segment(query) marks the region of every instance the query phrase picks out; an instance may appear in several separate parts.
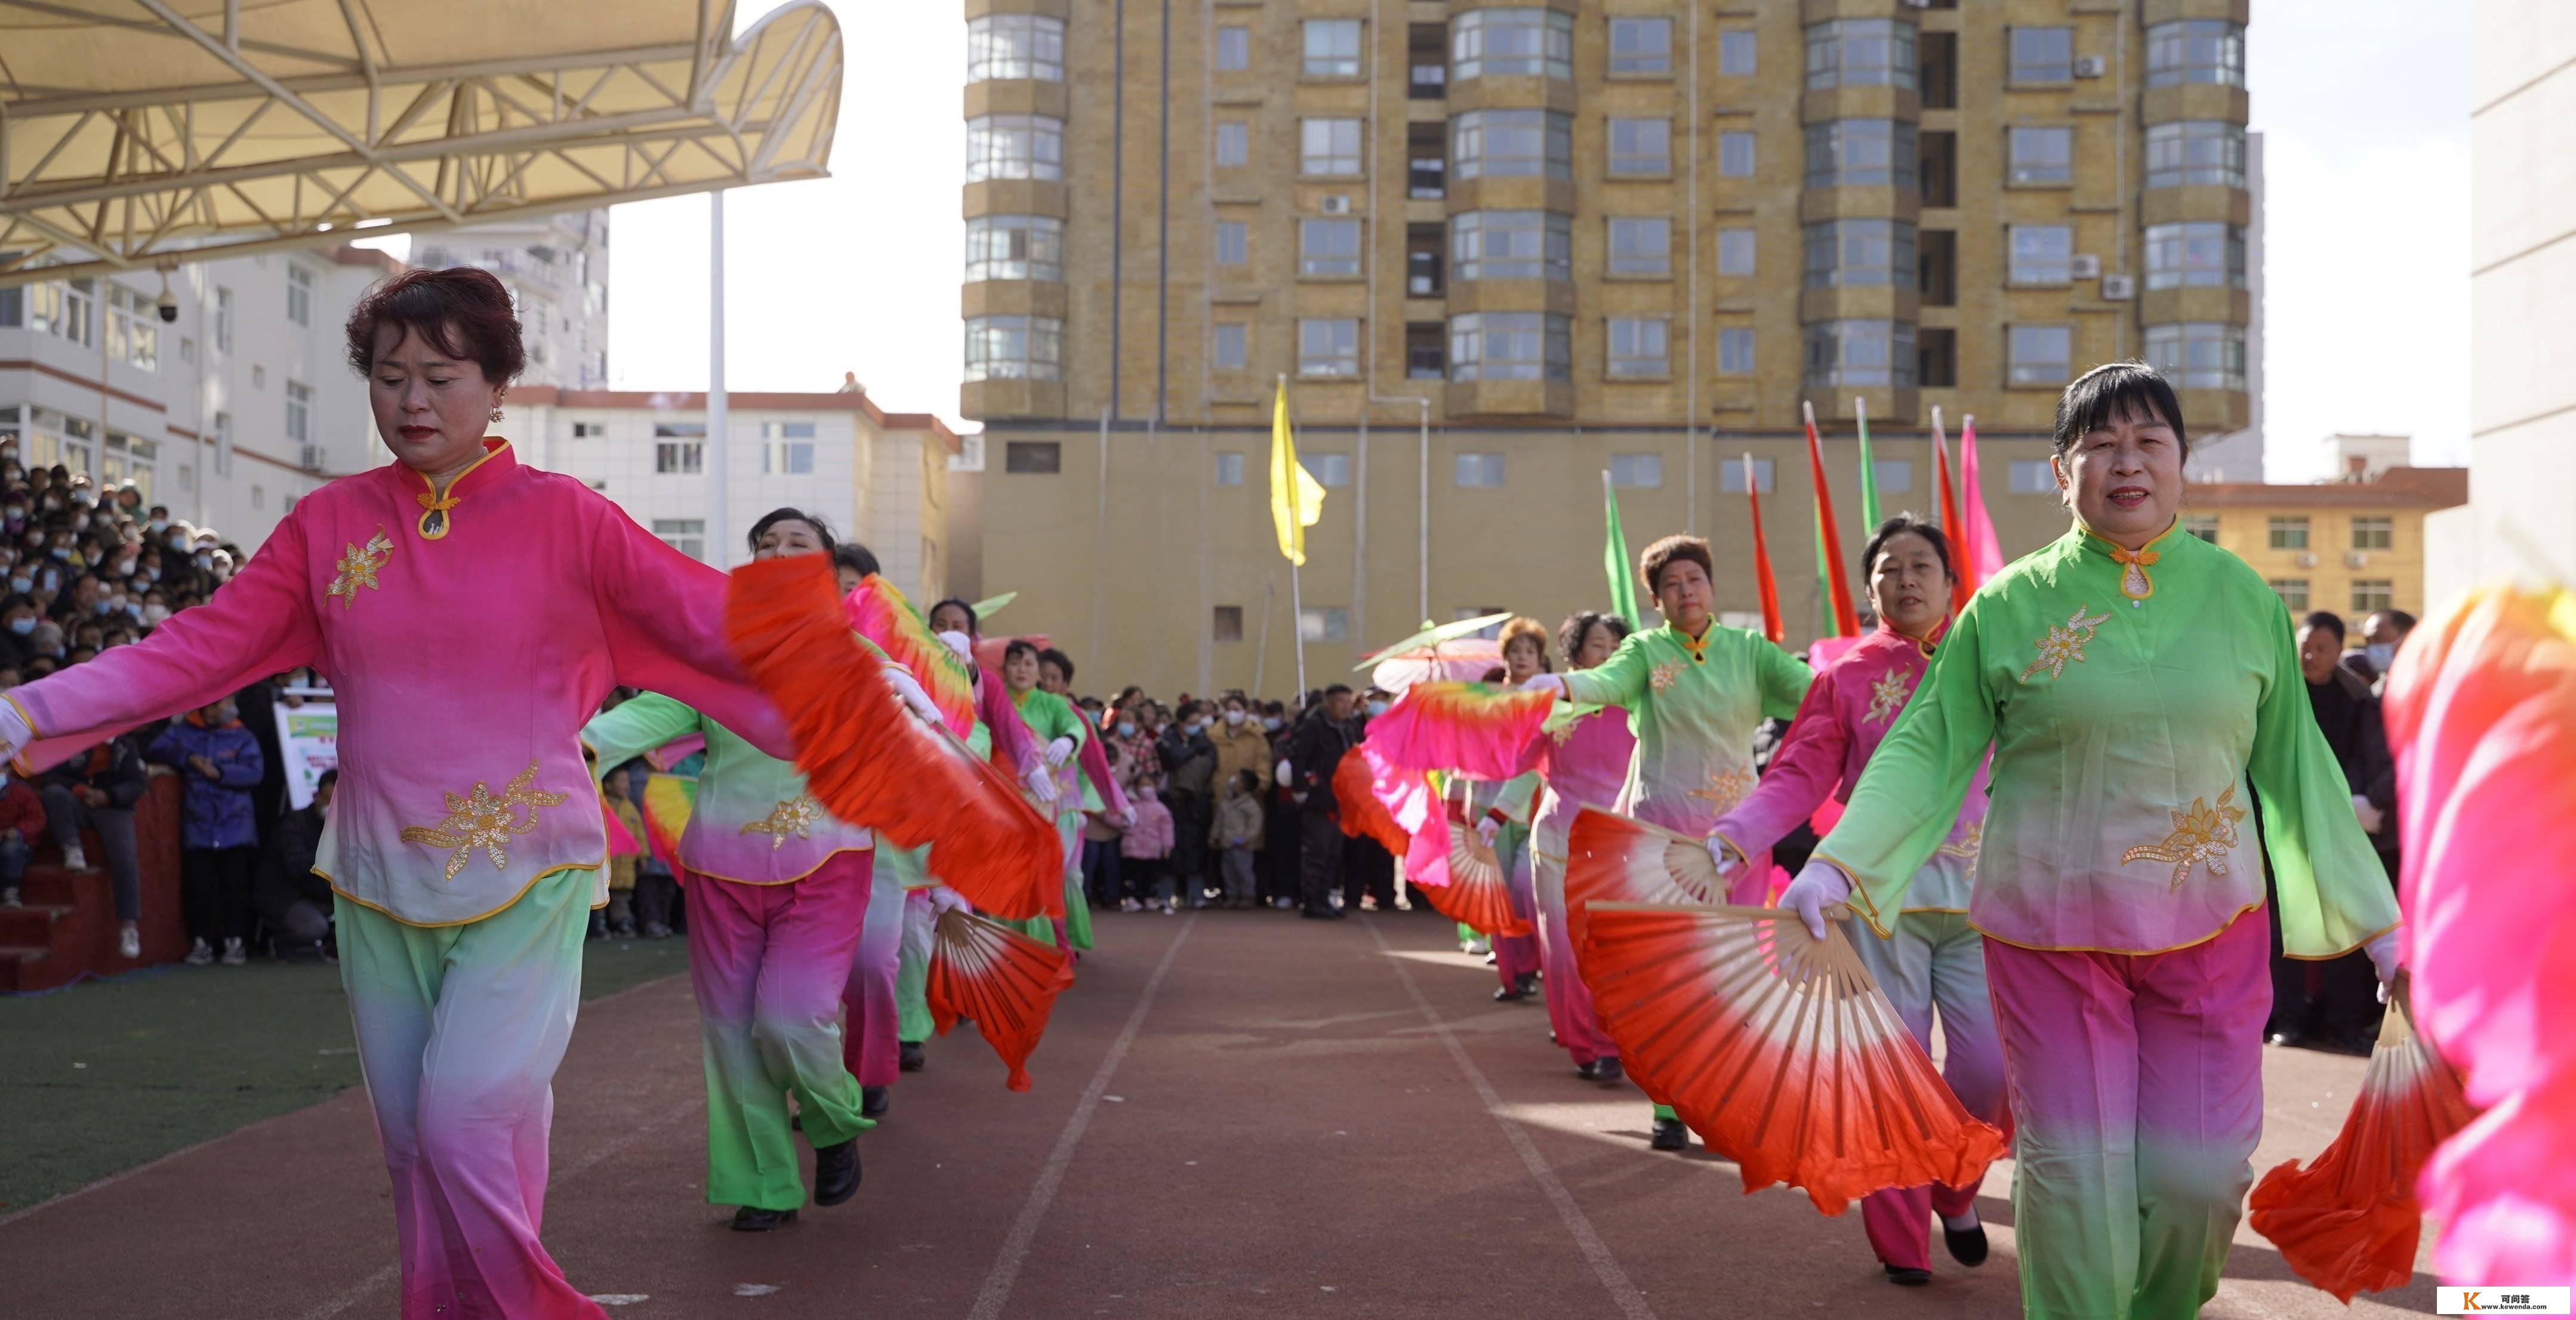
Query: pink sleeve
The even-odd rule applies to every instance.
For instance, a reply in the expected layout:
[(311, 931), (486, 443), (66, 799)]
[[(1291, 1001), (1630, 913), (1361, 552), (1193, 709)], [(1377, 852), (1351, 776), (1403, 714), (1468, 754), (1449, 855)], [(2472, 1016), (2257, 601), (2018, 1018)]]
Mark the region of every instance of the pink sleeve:
[(793, 759), (794, 745), (785, 721), (772, 703), (754, 687), (731, 652), (724, 625), (727, 575), (683, 554), (642, 529), (616, 507), (600, 499), (592, 567), (595, 600), (618, 683), (660, 693), (693, 708), (775, 758)]
[(1111, 771), (1097, 725), (1083, 708), (1077, 705), (1072, 708), (1084, 725), (1087, 733), (1079, 753), (1083, 770), (1102, 800), (1106, 811), (1113, 815), (1126, 815), (1130, 805)]
[(1840, 782), (1849, 738), (1836, 704), (1837, 674), (1830, 669), (1811, 685), (1767, 772), (1750, 795), (1718, 821), (1713, 831), (1748, 856), (1766, 851), (1816, 811)]
[(139, 644), (118, 648), (7, 693), (40, 737), (21, 756), (23, 772), (56, 765), (90, 746), (145, 723), (175, 715), (242, 688), (257, 678), (320, 662), (320, 632), (312, 604), (305, 520), (291, 512), (249, 562), (205, 604), (172, 615)]
[(1038, 764), (1041, 752), (1016, 707), (1010, 700), (1001, 678), (989, 669), (983, 669), (977, 684), (978, 714), (991, 732), (994, 754), (1020, 774), (1026, 774)]

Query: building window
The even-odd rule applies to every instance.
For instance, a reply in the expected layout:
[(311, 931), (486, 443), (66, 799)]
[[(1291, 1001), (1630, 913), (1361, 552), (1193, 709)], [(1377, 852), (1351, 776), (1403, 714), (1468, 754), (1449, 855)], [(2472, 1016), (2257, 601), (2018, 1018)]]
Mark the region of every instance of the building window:
[(995, 79), (1038, 79), (1063, 81), (1064, 22), (1060, 19), (1030, 14), (996, 14), (969, 20), (969, 83)]
[(968, 120), (966, 178), (969, 183), (997, 179), (1061, 180), (1062, 176), (1062, 120), (1048, 116), (997, 113)]
[(1892, 19), (1848, 19), (1811, 24), (1806, 30), (1806, 87), (1815, 90), (1867, 85), (1915, 88), (1917, 79), (1916, 30), (1912, 24)]
[(1219, 167), (1239, 167), (1248, 163), (1249, 129), (1245, 122), (1221, 121), (1215, 125), (1214, 150), (1214, 164)]
[(1718, 374), (1730, 376), (1750, 376), (1754, 370), (1755, 332), (1748, 328), (1729, 328), (1718, 331)]
[(1219, 222), (1215, 227), (1214, 243), (1215, 261), (1222, 266), (1238, 266), (1248, 261), (1248, 227), (1242, 222)]
[(1724, 76), (1737, 77), (1752, 77), (1757, 71), (1758, 36), (1755, 32), (1748, 30), (1730, 30), (1720, 33), (1719, 54), (1719, 73)]
[(1722, 177), (1750, 177), (1756, 172), (1756, 137), (1751, 132), (1724, 132), (1719, 135), (1718, 170)]
[(1352, 78), (1359, 76), (1361, 68), (1362, 23), (1355, 19), (1309, 19), (1304, 22), (1304, 75), (1311, 77)]
[(264, 510), (266, 492), (264, 486), (254, 484), (251, 488), (251, 505), (254, 510)]
[(1056, 318), (1012, 315), (969, 318), (966, 322), (965, 380), (1008, 379), (1054, 380), (1060, 379), (1062, 321)]
[(1246, 457), (1242, 451), (1218, 451), (1214, 456), (1214, 474), (1215, 484), (1220, 487), (1240, 487), (1245, 483)]
[(1308, 319), (1299, 321), (1299, 373), (1304, 376), (1323, 377), (1355, 377), (1359, 374), (1358, 321), (1354, 319)]
[(2072, 227), (2063, 225), (2013, 225), (2008, 227), (2008, 282), (2015, 285), (2064, 285), (2072, 280)]
[(1562, 214), (1534, 211), (1480, 211), (1459, 213), (1453, 220), (1450, 235), (1454, 280), (1501, 279), (1569, 280), (1571, 264), (1571, 218)]
[(595, 422), (574, 422), (572, 426), (572, 435), (574, 439), (605, 438), (607, 434), (607, 427), (605, 423)]
[(2195, 185), (2221, 185), (2239, 189), (2246, 187), (2246, 131), (2244, 126), (2223, 121), (2195, 120), (2150, 125), (2147, 130), (2146, 188)]
[(1361, 223), (1355, 219), (1326, 219), (1306, 218), (1300, 220), (1300, 274), (1308, 276), (1357, 276), (1361, 270)]
[(1217, 29), (1215, 51), (1215, 68), (1221, 72), (1239, 72), (1249, 68), (1250, 31), (1246, 26), (1225, 26)]
[(2393, 581), (2385, 579), (2355, 579), (2351, 585), (2351, 612), (2358, 615), (2394, 609)]
[(2246, 352), (2245, 327), (2220, 323), (2198, 322), (2148, 326), (2145, 331), (2146, 359), (2176, 388), (2245, 390)]
[(2052, 464), (2047, 460), (2011, 460), (2008, 485), (2013, 494), (2055, 494), (2058, 489)]
[(1723, 229), (1717, 233), (1717, 274), (1724, 276), (1748, 276), (1755, 273), (1757, 244), (1756, 231), (1749, 229)]
[(142, 371), (157, 371), (159, 325), (154, 299), (108, 280), (105, 284), (107, 303), (106, 326), (108, 356)]
[(1300, 639), (1307, 642), (1325, 642), (1346, 641), (1349, 636), (1348, 609), (1340, 607), (1303, 607), (1299, 621)]
[[(1719, 464), (1719, 483), (1722, 494), (1745, 494), (1745, 463), (1741, 457), (1722, 460)], [(1751, 461), (1756, 493), (1771, 494), (1774, 488), (1774, 460), (1767, 458), (1755, 458)]]
[(1450, 380), (1460, 382), (1483, 380), (1562, 380), (1570, 378), (1570, 323), (1566, 316), (1531, 312), (1462, 314), (1451, 318)]
[(1915, 383), (1916, 360), (1913, 323), (1879, 320), (1851, 319), (1814, 323), (1806, 327), (1806, 378), (1809, 386), (1881, 386), (1910, 389)]
[(2009, 81), (2016, 84), (2070, 82), (2073, 77), (2073, 30), (2066, 27), (2014, 27), (2009, 29)]
[(1211, 628), (1211, 640), (1217, 642), (1241, 642), (1244, 636), (1243, 606), (1238, 605), (1218, 605), (1212, 607)]
[(657, 519), (652, 520), (652, 529), (655, 536), (674, 549), (693, 559), (703, 559), (705, 552), (705, 525), (702, 519)]
[(2222, 20), (2196, 19), (2154, 24), (2147, 28), (2147, 87), (2152, 88), (2201, 83), (2245, 87), (2244, 25)]
[(1452, 145), (1456, 176), (1462, 180), (1490, 176), (1524, 176), (1571, 177), (1571, 116), (1557, 112), (1524, 109), (1470, 111), (1456, 117)]
[(1014, 474), (1049, 475), (1061, 472), (1062, 447), (1059, 441), (1010, 441), (1005, 443), (1005, 471)]
[(1815, 223), (1805, 226), (1805, 286), (1815, 288), (1878, 286), (1914, 287), (1918, 282), (1916, 226), (1908, 222), (1884, 219), (1843, 219)]
[(966, 283), (990, 280), (1034, 280), (1057, 281), (1062, 280), (1063, 222), (1053, 217), (1027, 215), (994, 215), (971, 218), (966, 223)]
[(1917, 181), (1917, 133), (1913, 123), (1886, 119), (1839, 119), (1806, 127), (1807, 187), (1872, 186), (1916, 187)]
[(252, 382), (254, 390), (265, 390), (266, 374), (264, 366), (254, 363), (252, 369)]
[(212, 471), (216, 476), (230, 477), (232, 468), (232, 415), (227, 412), (216, 412), (214, 416), (210, 439), (213, 443), (213, 460)]
[(655, 470), (658, 475), (697, 475), (703, 471), (703, 446), (700, 441), (657, 441)]
[(1634, 453), (1630, 454), (1613, 454), (1610, 459), (1610, 474), (1613, 487), (1659, 489), (1662, 482), (1661, 455), (1654, 453)]
[(2221, 222), (2188, 222), (2151, 225), (2145, 231), (2146, 288), (2153, 290), (2187, 287), (2222, 287), (2242, 289), (2248, 287), (2246, 246), (2243, 228)]
[(1500, 488), (1504, 483), (1504, 456), (1499, 453), (1484, 453), (1462, 452), (1455, 455), (1453, 461), (1453, 483), (1462, 488)]
[(1340, 489), (1350, 487), (1352, 480), (1352, 458), (1349, 453), (1334, 451), (1318, 451), (1300, 454), (1299, 461), (1318, 484), (1328, 489)]
[(2310, 543), (2310, 522), (2306, 516), (2273, 516), (2268, 521), (2268, 547), (2274, 550), (2307, 550)]
[(2309, 581), (2305, 579), (2277, 579), (2269, 579), (2268, 584), (2281, 599), (2288, 611), (2294, 615), (2304, 613), (2310, 609)]
[(2393, 547), (2393, 518), (2386, 516), (2355, 516), (2350, 523), (2350, 548), (2354, 550), (2386, 550)]
[(1906, 494), (1912, 492), (1913, 464), (1909, 459), (1878, 459), (1873, 461), (1873, 471), (1877, 490), (1883, 494)]
[(2072, 180), (2072, 128), (2060, 126), (2013, 126), (2008, 131), (2008, 179), (2013, 184), (2066, 184)]
[(1609, 20), (1609, 72), (1614, 75), (1669, 75), (1671, 71), (1672, 22), (1666, 17), (1614, 17)]
[(1486, 75), (1537, 75), (1570, 80), (1573, 16), (1559, 11), (1531, 8), (1469, 10), (1451, 21), (1453, 78), (1462, 80)]
[(1668, 217), (1610, 217), (1608, 221), (1608, 273), (1614, 275), (1665, 276), (1670, 274), (1670, 221)]
[(1301, 172), (1318, 176), (1352, 176), (1362, 173), (1362, 120), (1330, 118), (1302, 120)]
[(2200, 539), (2209, 544), (2216, 545), (2219, 539), (2219, 517), (2211, 514), (2186, 514), (2181, 516), (2180, 521), (2185, 532)]
[(1670, 174), (1671, 170), (1670, 145), (1670, 120), (1660, 118), (1636, 119), (1613, 118), (1608, 121), (1609, 153), (1608, 173), (1612, 176), (1645, 176)]
[(815, 425), (811, 422), (763, 422), (760, 428), (763, 441), (762, 472), (766, 475), (809, 475), (813, 474)]
[(288, 439), (300, 445), (307, 444), (312, 440), (310, 423), (313, 391), (309, 386), (290, 380), (285, 385), (285, 401), (284, 428)]
[(1241, 323), (1227, 323), (1212, 326), (1211, 339), (1211, 365), (1217, 370), (1241, 370), (1248, 364), (1248, 327)]
[(2016, 325), (2009, 327), (2007, 343), (2008, 356), (2007, 381), (2008, 386), (2059, 388), (2071, 379), (2072, 327), (2060, 325)]
[(233, 346), (234, 301), (231, 289), (219, 287), (216, 292), (215, 343), (218, 350), (230, 352)]
[(1661, 318), (1611, 318), (1608, 323), (1608, 346), (1607, 373), (1611, 378), (1630, 379), (1664, 378), (1670, 375), (1669, 348), (1669, 321)]
[(290, 261), (286, 266), (287, 280), (286, 313), (289, 320), (298, 325), (309, 327), (312, 323), (312, 310), (314, 277), (308, 269)]

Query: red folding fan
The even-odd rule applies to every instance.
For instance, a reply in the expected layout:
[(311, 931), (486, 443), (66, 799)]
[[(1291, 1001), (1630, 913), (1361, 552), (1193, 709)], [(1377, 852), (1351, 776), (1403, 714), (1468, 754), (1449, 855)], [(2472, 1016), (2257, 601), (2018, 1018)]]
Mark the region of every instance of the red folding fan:
[(926, 977), (926, 999), (937, 1029), (944, 1036), (962, 1019), (970, 1020), (1008, 1067), (1007, 1087), (1024, 1092), (1032, 1085), (1024, 1066), (1043, 1034), (1057, 994), (1075, 979), (1069, 953), (954, 907), (942, 913), (936, 923)]
[(1410, 838), (1376, 793), (1376, 779), (1369, 761), (1358, 748), (1342, 756), (1334, 774), (1332, 787), (1339, 810), (1339, 827), (1346, 836), (1372, 838), (1396, 857), (1404, 855)]
[(1569, 830), (1569, 859), (1565, 883), (1569, 936), (1580, 959), (1586, 927), (1584, 910), (1594, 901), (1664, 904), (1713, 904), (1723, 902), (1726, 890), (1702, 842), (1649, 823), (1587, 806), (1580, 810)]
[(1791, 912), (1768, 908), (1691, 906), (1594, 901), (1589, 907), (1582, 971), (1600, 1021), (1632, 1075), (1645, 1077), (1710, 1149), (1738, 1164), (1747, 1193), (1778, 1183), (1802, 1188), (1821, 1212), (1838, 1216), (1850, 1201), (1875, 1191), (1933, 1183), (1972, 1187), (2007, 1147), (2002, 1133), (1967, 1114), (1874, 983), (1839, 925), (1818, 942)]
[(2456, 1074), (2425, 1046), (2398, 1005), (2390, 1006), (2352, 1108), (2335, 1140), (2303, 1170), (2295, 1159), (2275, 1167), (2252, 1189), (2250, 1224), (2280, 1248), (2284, 1260), (2301, 1277), (2348, 1304), (2356, 1293), (2401, 1287), (2410, 1280), (2421, 1237), (2422, 1209), (2417, 1193), (2417, 1177), (2435, 1148), (2476, 1118)]
[(1415, 888), (1416, 894), (1426, 899), (1439, 912), (1490, 937), (1507, 938), (1532, 934), (1530, 922), (1515, 911), (1508, 888), (1504, 862), (1466, 821), (1453, 814), (1444, 822), (1449, 842), (1447, 884)]

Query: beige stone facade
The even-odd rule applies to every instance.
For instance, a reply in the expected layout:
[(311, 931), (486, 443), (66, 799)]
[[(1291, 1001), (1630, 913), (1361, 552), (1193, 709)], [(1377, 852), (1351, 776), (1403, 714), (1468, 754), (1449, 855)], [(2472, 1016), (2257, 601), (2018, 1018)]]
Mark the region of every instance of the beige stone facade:
[(1847, 554), (1860, 548), (1855, 401), (1870, 415), (1884, 509), (1932, 509), (1931, 412), (1978, 418), (1986, 495), (2008, 555), (2039, 545), (2065, 525), (2043, 469), (2055, 396), (2069, 375), (2114, 357), (2186, 354), (2185, 419), (2208, 434), (2245, 424), (2243, 2), (1928, 4), (1867, 0), (1483, 4), (1426, 0), (1176, 0), (1169, 10), (1104, 0), (971, 0), (964, 415), (985, 422), (980, 589), (1022, 592), (1007, 626), (1051, 633), (1109, 685), (1290, 688), (1295, 667), (1290, 581), (1267, 530), (1267, 433), (1273, 384), (1285, 375), (1303, 452), (1330, 492), (1302, 580), (1310, 683), (1429, 618), (1507, 607), (1550, 620), (1603, 601), (1601, 474), (1615, 472), (1632, 549), (1686, 527), (1716, 543), (1726, 610), (1755, 609), (1742, 483), (1720, 474), (1747, 452), (1772, 465), (1763, 508), (1793, 641), (1812, 635), (1819, 608), (1800, 404), (1816, 406)]
[(2182, 517), (2185, 527), (2244, 559), (2271, 584), (2295, 617), (2313, 610), (2331, 611), (2347, 620), (2349, 644), (2361, 645), (2360, 621), (2374, 610), (2397, 609), (2422, 617), (2426, 610), (2426, 516), (2463, 505), (2468, 501), (2468, 469), (2392, 467), (2369, 479), (2304, 485), (2200, 484), (2187, 489)]

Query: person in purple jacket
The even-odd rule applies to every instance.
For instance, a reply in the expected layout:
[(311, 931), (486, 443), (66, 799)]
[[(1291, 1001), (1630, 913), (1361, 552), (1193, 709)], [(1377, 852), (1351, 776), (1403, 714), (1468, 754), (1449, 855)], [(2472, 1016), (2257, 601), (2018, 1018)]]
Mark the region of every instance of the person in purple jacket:
[(259, 853), (253, 792), (262, 779), (265, 761), (256, 737), (238, 718), (234, 699), (225, 696), (172, 723), (147, 749), (146, 759), (176, 769), (183, 781), (183, 908), (193, 943), (186, 962), (199, 967), (215, 960), (218, 941), (224, 966), (242, 966), (251, 918), (251, 877)]

